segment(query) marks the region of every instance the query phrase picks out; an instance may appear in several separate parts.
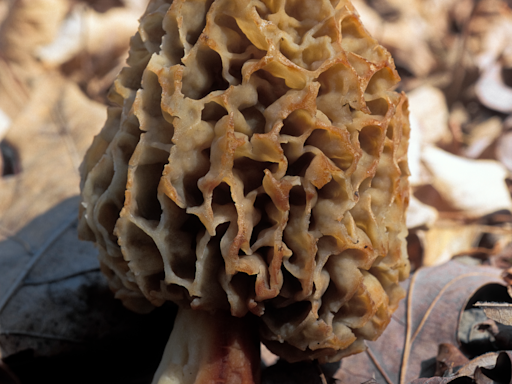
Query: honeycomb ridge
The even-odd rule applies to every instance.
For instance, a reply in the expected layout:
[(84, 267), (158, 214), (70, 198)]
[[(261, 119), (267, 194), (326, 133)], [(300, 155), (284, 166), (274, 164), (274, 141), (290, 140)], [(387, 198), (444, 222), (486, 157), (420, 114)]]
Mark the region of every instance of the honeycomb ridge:
[(271, 350), (291, 361), (316, 358), (325, 363), (364, 350), (364, 340), (374, 340), (383, 332), (405, 291), (398, 284), (410, 274), (405, 245), (405, 212), (408, 202), (407, 146), (409, 129), (406, 95), (393, 91), (399, 79), (391, 55), (366, 32), (353, 5), (348, 0), (174, 0), (152, 0), (141, 20), (139, 30), (132, 40), (128, 65), (116, 79), (109, 98), (119, 106), (109, 108), (107, 122), (87, 153), (81, 168), (80, 237), (97, 243), (101, 267), (117, 297), (130, 309), (145, 313), (168, 300), (199, 310), (229, 309), (235, 317), (250, 312), (260, 317), (262, 339)]

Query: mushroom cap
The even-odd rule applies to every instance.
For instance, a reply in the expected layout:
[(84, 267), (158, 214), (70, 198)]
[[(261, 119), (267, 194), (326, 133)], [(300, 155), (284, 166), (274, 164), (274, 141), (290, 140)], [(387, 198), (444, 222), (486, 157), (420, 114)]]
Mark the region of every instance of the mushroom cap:
[(316, 358), (325, 363), (364, 350), (364, 339), (374, 340), (383, 332), (405, 291), (398, 284), (410, 273), (406, 250), (405, 212), (408, 202), (407, 146), (409, 129), (406, 95), (392, 91), (399, 80), (391, 55), (368, 34), (349, 0), (152, 0), (141, 20), (139, 31), (132, 39), (128, 66), (121, 71), (109, 96), (119, 106), (109, 108), (107, 122), (87, 153), (81, 168), (82, 196), (79, 234), (97, 244), (101, 266), (112, 288), (127, 307), (143, 313), (169, 300), (195, 310), (227, 309), (239, 317), (251, 312), (259, 317), (261, 338), (272, 351), (291, 361)]

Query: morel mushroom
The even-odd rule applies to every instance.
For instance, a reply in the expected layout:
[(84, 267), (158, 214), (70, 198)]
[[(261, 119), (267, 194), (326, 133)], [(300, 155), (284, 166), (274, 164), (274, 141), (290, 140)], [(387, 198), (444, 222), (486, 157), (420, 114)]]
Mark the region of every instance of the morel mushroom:
[(82, 165), (81, 237), (97, 243), (101, 267), (117, 297), (129, 308), (142, 313), (171, 300), (180, 306), (176, 324), (154, 382), (197, 382), (239, 376), (243, 382), (258, 381), (258, 334), (271, 351), (292, 362), (308, 359), (330, 362), (365, 349), (364, 340), (375, 340), (384, 330), (404, 293), (398, 283), (410, 273), (405, 246), (405, 210), (408, 203), (407, 147), (409, 128), (406, 96), (392, 91), (399, 80), (391, 55), (368, 34), (349, 0), (152, 0), (140, 22), (139, 31), (132, 40), (128, 67), (122, 70), (109, 96), (119, 107), (110, 107), (106, 125), (94, 141)]

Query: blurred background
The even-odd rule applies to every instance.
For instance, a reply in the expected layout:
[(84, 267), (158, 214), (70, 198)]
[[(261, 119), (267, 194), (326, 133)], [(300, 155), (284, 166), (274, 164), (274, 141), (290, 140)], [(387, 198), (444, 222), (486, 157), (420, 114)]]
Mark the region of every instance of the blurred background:
[(409, 152), (412, 194), (408, 215), (409, 239), (409, 254), (414, 267), (440, 264), (454, 257), (466, 257), (470, 263), (484, 263), (508, 268), (512, 257), (511, 209), (512, 133), (512, 21), (511, 2), (496, 0), (419, 0), (403, 2), (396, 0), (356, 0), (355, 5), (368, 29), (392, 54), (402, 78), (400, 88), (409, 94), (411, 115), (412, 132)]
[[(453, 257), (468, 255), (484, 263), (500, 264), (512, 257), (511, 209), (512, 133), (512, 1), (501, 0), (353, 0), (365, 26), (392, 54), (402, 79), (399, 89), (409, 94), (412, 130), (409, 154), (412, 192), (408, 219), (410, 256), (414, 267), (439, 264)], [(16, 233), (24, 224), (66, 198), (78, 194), (78, 176), (76, 170), (88, 145), (104, 121), (108, 89), (125, 62), (130, 38), (137, 29), (137, 22), (148, 0), (0, 0), (0, 143), (2, 177), (0, 181), (0, 235)], [(38, 200), (37, 206), (28, 208), (26, 201)], [(41, 196), (43, 190), (53, 191)]]
[(412, 130), (409, 154), (412, 192), (407, 224), (410, 230), (409, 241), (409, 254), (414, 268), (440, 264), (454, 257), (465, 257), (469, 263), (482, 263), (508, 268), (512, 257), (511, 207), (512, 131), (512, 2), (499, 0), (419, 0), (403, 2), (396, 0), (356, 0), (355, 5), (369, 31), (391, 51), (402, 79), (400, 88), (409, 95)]
[[(409, 154), (411, 177), (411, 198), (407, 221), (409, 230), (408, 249), (413, 268), (438, 265), (456, 257), (472, 265), (485, 264), (508, 270), (512, 262), (512, 0), (352, 0), (368, 31), (391, 52), (402, 79), (399, 89), (409, 95), (412, 129)], [(98, 133), (105, 121), (108, 90), (126, 60), (129, 41), (147, 4), (147, 0), (0, 0), (0, 242), (15, 239), (20, 246), (30, 250), (31, 242), (18, 235), (20, 230), (53, 207), (79, 193), (78, 166), (94, 135)], [(8, 275), (5, 268), (0, 274)]]

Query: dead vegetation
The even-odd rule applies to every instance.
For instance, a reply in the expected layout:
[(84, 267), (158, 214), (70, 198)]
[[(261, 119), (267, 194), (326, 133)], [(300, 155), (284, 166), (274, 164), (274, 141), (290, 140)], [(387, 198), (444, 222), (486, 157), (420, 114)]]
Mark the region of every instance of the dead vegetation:
[[(392, 383), (511, 382), (512, 332), (504, 319), (511, 320), (508, 307), (495, 308), (499, 316), (473, 304), (477, 302), (512, 302), (507, 290), (512, 280), (512, 12), (510, 0), (356, 0), (355, 4), (368, 31), (390, 50), (403, 80), (399, 87), (409, 94), (413, 130), (409, 153), (412, 191), (408, 219), (408, 252), (415, 272), (406, 283), (409, 293), (381, 339), (369, 344), (368, 352), (342, 360), (341, 365), (287, 364), (264, 352), (263, 383), (367, 382)], [(76, 240), (76, 209), (79, 179), (77, 168), (87, 147), (106, 119), (107, 90), (125, 61), (128, 44), (146, 4), (144, 0), (0, 0), (0, 144), (2, 176), (0, 180), (0, 345), (1, 349), (0, 382), (31, 383), (42, 376), (55, 382), (149, 383), (154, 368), (139, 349), (132, 360), (140, 364), (123, 377), (111, 375), (101, 376), (106, 366), (98, 363), (106, 344), (141, 330), (150, 320), (132, 315), (114, 303), (98, 272), (94, 248)], [(125, 366), (128, 345), (108, 349), (115, 358), (111, 367)], [(162, 326), (143, 339), (139, 337), (133, 342), (139, 347), (149, 340), (166, 339), (169, 329)], [(90, 372), (82, 378), (69, 377), (86, 363)], [(151, 315), (157, 318), (172, 318), (172, 307)], [(98, 299), (103, 291), (107, 299)]]

